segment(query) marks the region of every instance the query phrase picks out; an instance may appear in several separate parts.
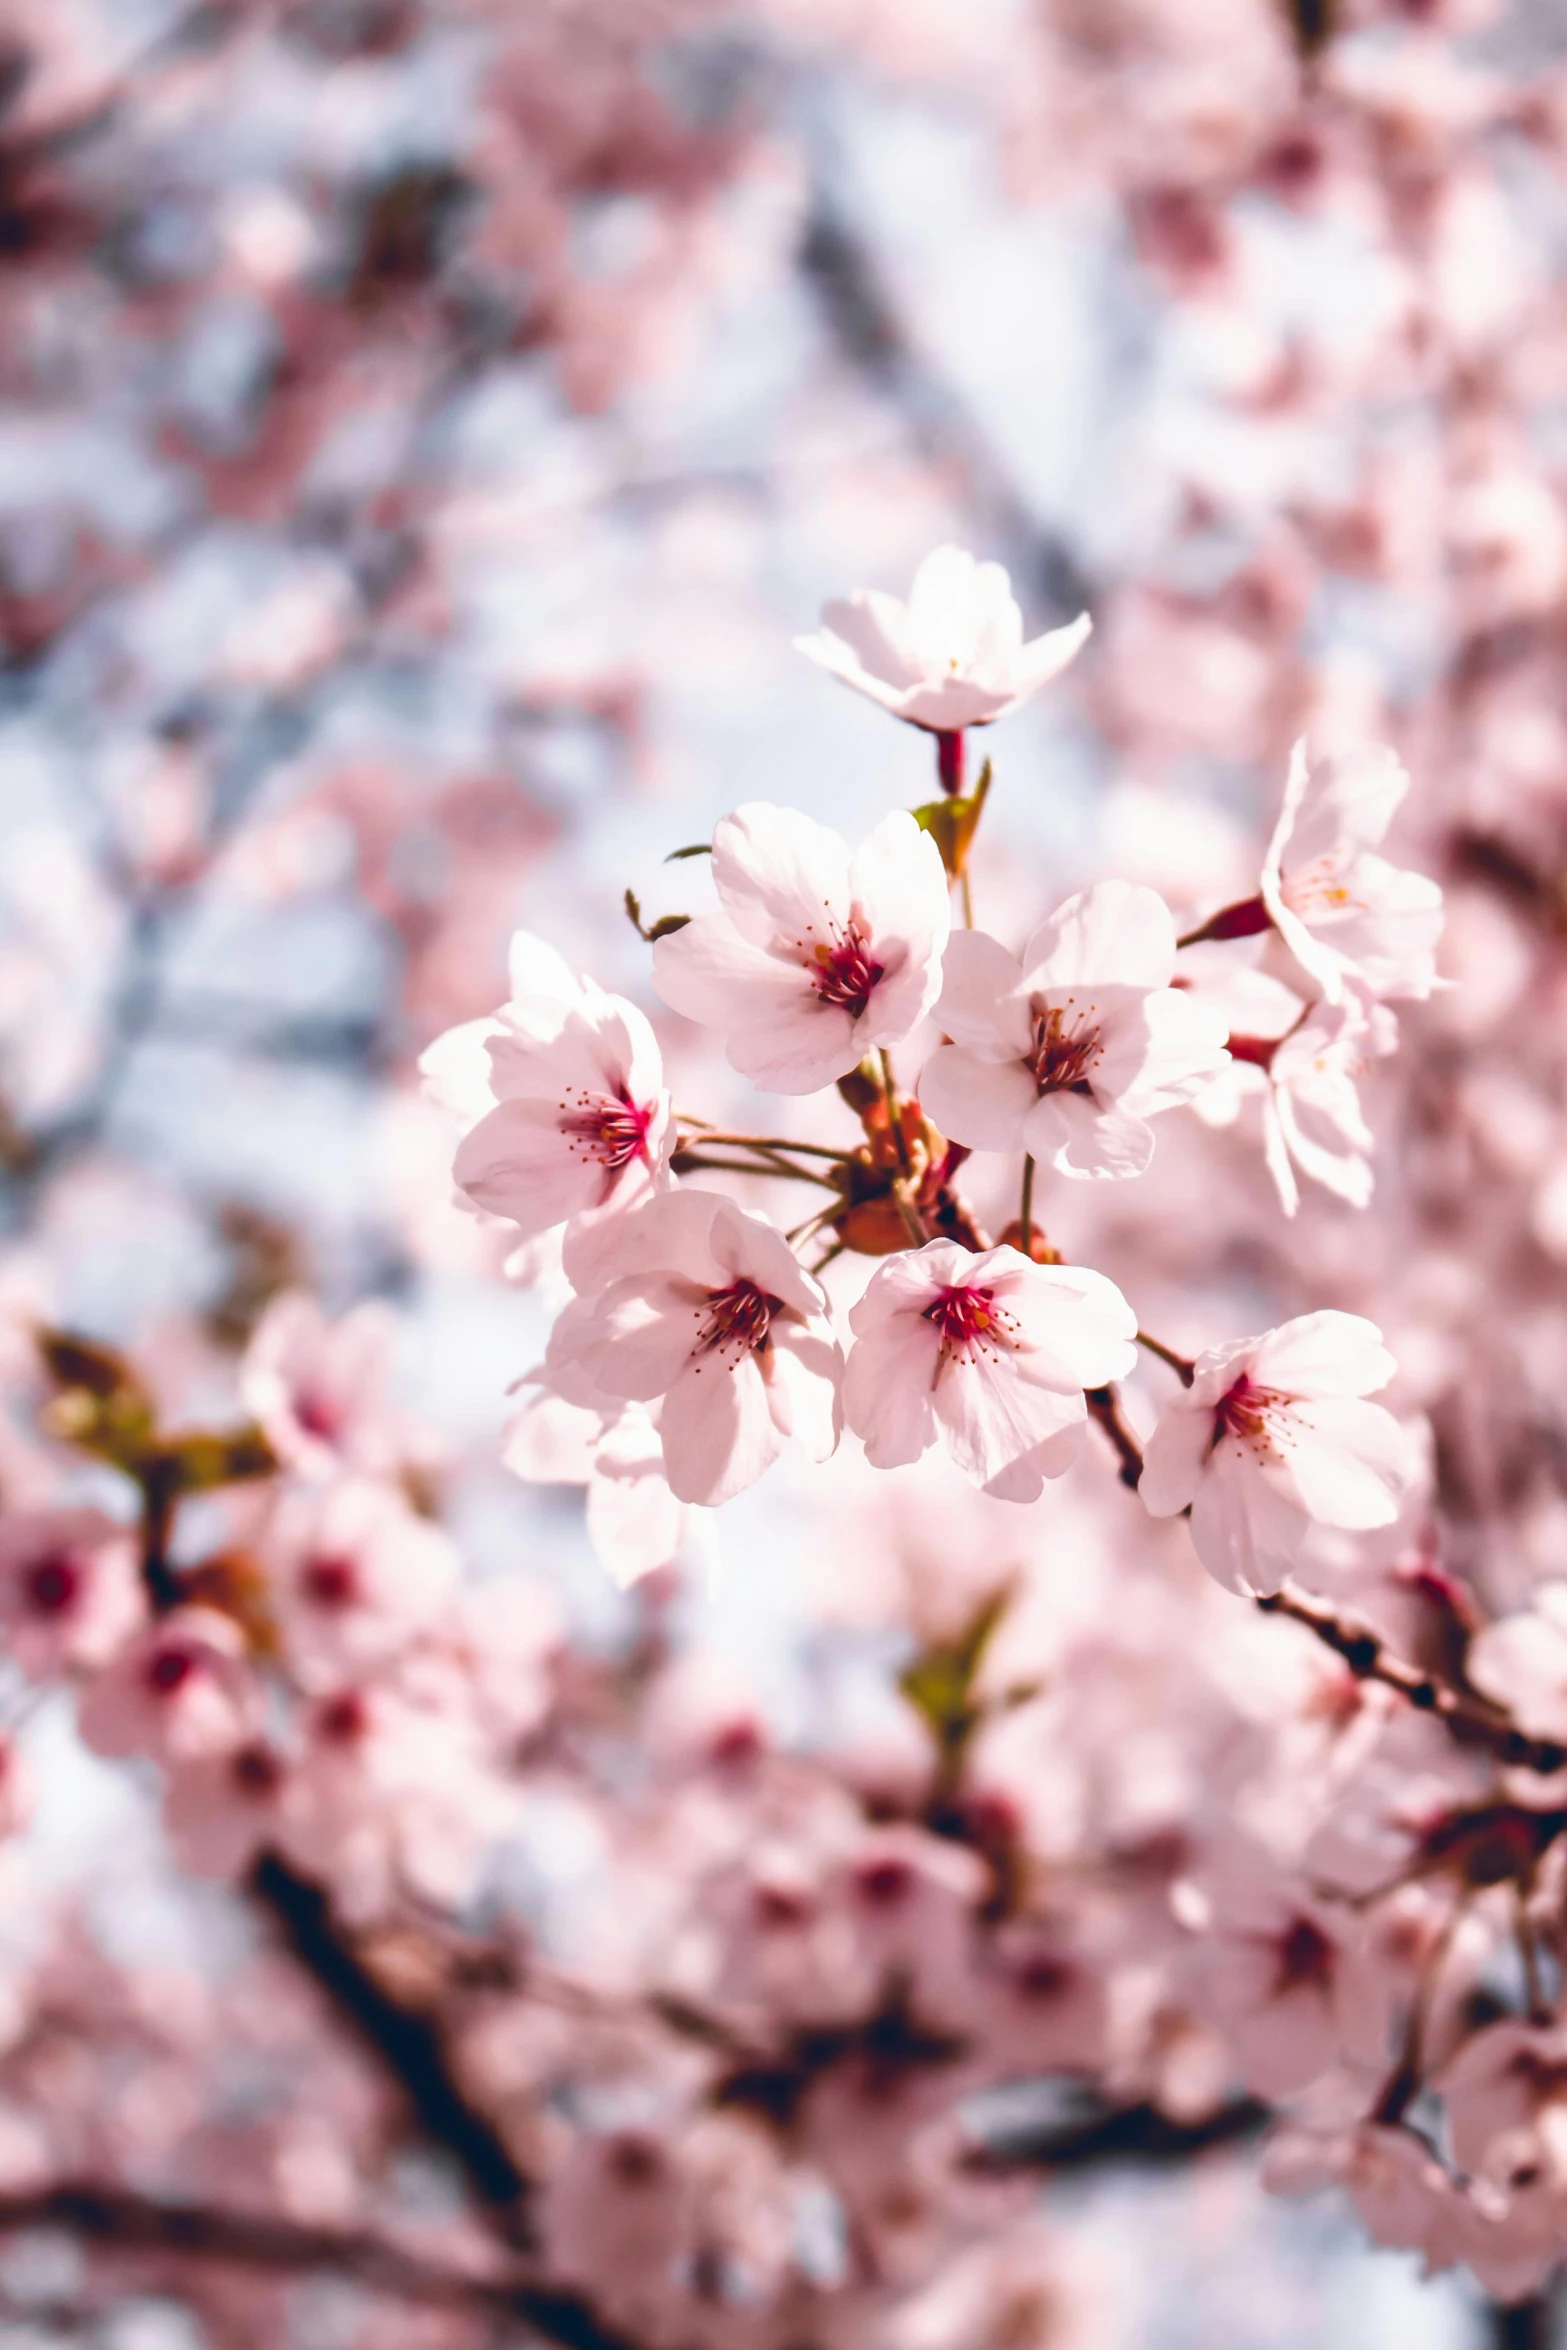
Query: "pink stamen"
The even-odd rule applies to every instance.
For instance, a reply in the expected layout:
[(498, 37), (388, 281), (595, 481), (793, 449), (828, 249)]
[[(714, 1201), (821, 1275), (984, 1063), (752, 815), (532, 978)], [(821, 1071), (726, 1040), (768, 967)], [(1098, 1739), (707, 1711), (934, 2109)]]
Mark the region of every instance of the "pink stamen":
[(652, 1105), (638, 1105), (621, 1089), (613, 1096), (580, 1091), (559, 1104), (560, 1131), (570, 1140), (575, 1154), (593, 1161), (616, 1173), (636, 1159), (651, 1164), (647, 1138), (653, 1112)]
[(772, 1315), (780, 1303), (743, 1277), (720, 1291), (709, 1292), (706, 1301), (706, 1315), (696, 1341), (696, 1353), (730, 1355), (734, 1362), (767, 1344)]
[(874, 960), (858, 930), (852, 924), (833, 945), (819, 944), (813, 949), (813, 961), (816, 968), (816, 991), (820, 1001), (846, 1010), (856, 1019), (864, 1014), (876, 985), (884, 975), (885, 966)]
[(1067, 1033), (1065, 1008), (1051, 1005), (1035, 1014), (1032, 1045), (1026, 1059), (1042, 1095), (1054, 1091), (1072, 1091), (1084, 1096), (1090, 1092), (1087, 1073), (1101, 1056), (1101, 1041), (1097, 1026), (1087, 1025)]

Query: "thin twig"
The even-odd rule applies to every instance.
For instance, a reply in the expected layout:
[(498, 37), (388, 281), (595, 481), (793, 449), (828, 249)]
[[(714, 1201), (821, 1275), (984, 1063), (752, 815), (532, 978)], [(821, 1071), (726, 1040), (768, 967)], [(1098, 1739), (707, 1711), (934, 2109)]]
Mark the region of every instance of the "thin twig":
[(1161, 1360), (1177, 1374), (1184, 1386), (1191, 1386), (1194, 1375), (1194, 1363), (1189, 1359), (1181, 1356), (1175, 1351), (1139, 1328), (1135, 1334), (1137, 1344)]

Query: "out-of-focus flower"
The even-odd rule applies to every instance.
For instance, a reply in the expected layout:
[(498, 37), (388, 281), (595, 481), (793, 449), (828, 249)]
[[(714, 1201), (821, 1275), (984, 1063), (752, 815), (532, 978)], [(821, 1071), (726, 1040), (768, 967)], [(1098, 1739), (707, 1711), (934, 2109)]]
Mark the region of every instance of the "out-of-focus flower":
[(1261, 897), (1277, 932), (1311, 982), (1334, 1005), (1350, 986), (1380, 998), (1425, 998), (1435, 983), (1435, 955), (1443, 920), (1442, 890), (1424, 875), (1395, 867), (1375, 852), (1410, 784), (1407, 772), (1391, 749), (1371, 745), (1311, 762), (1304, 739), (1295, 744), (1281, 812), (1266, 854), (1261, 877)]
[(853, 854), (840, 835), (791, 809), (753, 802), (720, 821), (713, 838), (712, 870), (723, 911), (697, 917), (654, 945), (654, 985), (671, 1008), (724, 1033), (731, 1066), (760, 1084), (783, 1093), (811, 1093), (848, 1072), (868, 1050), (899, 1042), (926, 1015), (937, 995), (950, 922), (949, 885), (936, 843), (902, 810), (885, 816)]
[(825, 1459), (837, 1446), (842, 1355), (830, 1328), (825, 1297), (772, 1225), (714, 1193), (689, 1188), (657, 1198), (626, 1222), (603, 1269), (608, 1285), (568, 1307), (553, 1331), (548, 1363), (565, 1391), (581, 1399), (584, 1381), (607, 1398), (650, 1404), (662, 1398), (659, 1422), (665, 1476), (678, 1500), (711, 1505), (727, 1500), (761, 1475), (792, 1435), (812, 1459)]
[(368, 1478), (346, 1477), (320, 1492), (301, 1491), (285, 1496), (270, 1527), (267, 1548), (270, 1588), (291, 1662), (309, 1681), (338, 1680), (398, 1651), (417, 1629), (432, 1622), (455, 1588), (460, 1567), (455, 1547), (443, 1529), (416, 1515), (396, 1486)]
[(1114, 1285), (1099, 1273), (1075, 1267), (1035, 1265), (1010, 1246), (974, 1253), (945, 1240), (882, 1262), (849, 1319), (855, 1336), (845, 1375), (844, 1412), (874, 1465), (885, 1468), (906, 1464), (940, 1441), (968, 1476), (998, 1498), (1021, 1501), (1037, 1499), (1044, 1479), (1062, 1474), (1075, 1457), (1086, 1421), (1084, 1392), (1125, 1376), (1135, 1360), (1135, 1315)]
[(82, 1738), (95, 1752), (109, 1757), (146, 1756), (175, 1761), (234, 1748), (251, 1731), (258, 1693), (244, 1662), (245, 1639), (232, 1619), (211, 1609), (197, 1606), (179, 1608), (130, 1640), (99, 1673), (83, 1697), (78, 1716)]
[(1165, 902), (1149, 888), (1108, 880), (1067, 901), (1029, 941), (1021, 960), (983, 931), (957, 931), (948, 945), (937, 1017), (951, 1039), (926, 1064), (919, 1083), (922, 1103), (945, 1133), (972, 1147), (1028, 1151), (1070, 1176), (1112, 1177), (1142, 1174), (1154, 1150), (1147, 1117), (1195, 1097), (1225, 1067), (1225, 1028), (1216, 1012), (1173, 986), (1176, 932)]
[(179, 1864), (199, 1875), (230, 1879), (242, 1872), (265, 1846), (279, 1842), (297, 1806), (297, 1785), (288, 1759), (266, 1739), (257, 1736), (226, 1750), (196, 1755), (173, 1765), (163, 1807), (164, 1823)]
[(1475, 1636), (1466, 1655), (1466, 1670), (1478, 1687), (1511, 1711), (1522, 1726), (1542, 1736), (1567, 1736), (1567, 1582), (1541, 1584), (1532, 1594), (1529, 1609), (1486, 1625)]
[(1390, 1009), (1350, 990), (1336, 1005), (1320, 998), (1309, 1005), (1262, 970), (1248, 969), (1212, 988), (1200, 983), (1200, 998), (1222, 1012), (1228, 1024), (1229, 1068), (1197, 1101), (1198, 1114), (1211, 1126), (1231, 1125), (1250, 1099), (1260, 1106), (1264, 1155), (1285, 1215), (1295, 1216), (1301, 1200), (1297, 1174), (1304, 1174), (1353, 1206), (1365, 1208), (1373, 1195), (1373, 1136), (1362, 1109), (1357, 1084), (1371, 1060), (1385, 1057), (1397, 1049), (1398, 1025)]
[(130, 1632), (143, 1611), (133, 1539), (124, 1528), (91, 1507), (14, 1513), (0, 1520), (0, 1614), (4, 1650), (30, 1677), (43, 1680), (68, 1668), (100, 1665)]
[(1021, 614), (1004, 567), (945, 545), (923, 559), (906, 603), (879, 591), (862, 589), (823, 607), (821, 632), (796, 639), (796, 649), (900, 718), (935, 732), (953, 732), (993, 722), (1017, 707), (1064, 670), (1085, 642), (1093, 625), (1088, 614), (1025, 645)]
[(297, 1473), (329, 1477), (347, 1466), (363, 1470), (387, 1469), (396, 1458), (397, 1446), (386, 1397), (397, 1334), (396, 1316), (383, 1302), (367, 1299), (334, 1323), (306, 1293), (293, 1291), (273, 1299), (253, 1333), (241, 1369), (241, 1392), (278, 1458)]
[(513, 1223), (529, 1239), (569, 1220), (595, 1219), (606, 1209), (619, 1214), (646, 1198), (662, 1181), (673, 1134), (657, 1042), (641, 1011), (574, 974), (541, 940), (513, 941), (512, 978), (525, 984), (489, 1023), (470, 1024), (437, 1040), (420, 1065), (450, 1099), (481, 1040), (487, 1051), (492, 1108), (463, 1136), (453, 1169), (456, 1183), (476, 1205)]
[(1147, 1444), (1140, 1490), (1150, 1514), (1169, 1517), (1190, 1507), (1193, 1543), (1202, 1562), (1218, 1580), (1241, 1592), (1273, 1592), (1298, 1563), (1312, 1524), (1364, 1532), (1394, 1523), (1414, 1472), (1410, 1444), (1392, 1413), (1363, 1399), (1386, 1384), (1397, 1368), (1374, 1324), (1360, 1317), (1329, 1311), (1298, 1318), (1264, 1334), (1207, 1351), (1198, 1358), (1191, 1384), (1167, 1407)]

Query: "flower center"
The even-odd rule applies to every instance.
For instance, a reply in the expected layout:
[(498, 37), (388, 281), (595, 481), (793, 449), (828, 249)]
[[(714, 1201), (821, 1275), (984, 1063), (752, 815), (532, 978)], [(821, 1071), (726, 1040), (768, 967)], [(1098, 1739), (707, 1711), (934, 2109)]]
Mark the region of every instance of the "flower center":
[(1276, 1989), (1280, 1995), (1304, 1987), (1327, 1988), (1333, 1977), (1334, 1951), (1328, 1939), (1312, 1921), (1304, 1917), (1296, 1917), (1277, 1941)]
[(51, 1554), (35, 1562), (26, 1575), (25, 1590), (27, 1602), (35, 1613), (47, 1616), (57, 1616), (68, 1612), (74, 1605), (81, 1591), (82, 1573), (78, 1564), (66, 1554)]
[(1025, 1060), (1035, 1078), (1040, 1094), (1064, 1090), (1086, 1095), (1091, 1091), (1087, 1074), (1102, 1054), (1098, 1027), (1087, 1023), (1068, 1030), (1067, 1019), (1073, 1008), (1070, 999), (1067, 1006), (1036, 1006), (1032, 1042)]
[(333, 1442), (341, 1432), (343, 1415), (335, 1403), (321, 1393), (305, 1390), (296, 1398), (294, 1404), (294, 1418), (304, 1433), (326, 1443)]
[(580, 1091), (565, 1098), (559, 1106), (559, 1126), (575, 1154), (617, 1172), (638, 1158), (650, 1165), (647, 1138), (653, 1106), (635, 1104), (622, 1088), (613, 1096)]
[(722, 1290), (708, 1293), (705, 1301), (706, 1311), (694, 1350), (699, 1354), (715, 1353), (732, 1357), (732, 1363), (767, 1344), (772, 1315), (781, 1303), (742, 1277)]
[(240, 1748), (231, 1759), (231, 1774), (235, 1787), (247, 1796), (263, 1800), (277, 1792), (282, 1780), (282, 1769), (278, 1757), (264, 1744), (258, 1742)]
[(885, 966), (874, 959), (858, 929), (852, 923), (833, 944), (819, 943), (811, 953), (819, 1001), (847, 1011), (856, 1019), (866, 1012), (873, 990), (884, 975)]
[(316, 1726), (321, 1739), (330, 1744), (347, 1746), (356, 1743), (367, 1733), (369, 1726), (369, 1712), (365, 1700), (357, 1691), (349, 1690), (339, 1693), (324, 1703), (317, 1714)]
[(977, 1353), (989, 1352), (993, 1356), (1017, 1343), (1015, 1319), (997, 1304), (992, 1291), (966, 1286), (944, 1287), (923, 1310), (923, 1318), (933, 1323), (942, 1337), (937, 1372), (949, 1361), (971, 1359)]
[(1285, 1395), (1255, 1383), (1244, 1373), (1214, 1406), (1213, 1447), (1230, 1436), (1251, 1446), (1261, 1457), (1278, 1454), (1280, 1433), (1278, 1415), (1286, 1409), (1289, 1399)]
[(147, 1685), (156, 1696), (170, 1697), (183, 1686), (196, 1670), (196, 1659), (189, 1650), (179, 1647), (165, 1647), (156, 1651), (148, 1663), (145, 1676)]
[(1351, 856), (1342, 849), (1334, 849), (1281, 879), (1280, 892), (1285, 904), (1304, 922), (1328, 920), (1363, 909), (1351, 883)]
[(324, 1556), (309, 1560), (302, 1577), (304, 1594), (315, 1604), (331, 1610), (346, 1608), (359, 1597), (359, 1579), (355, 1562), (350, 1557)]

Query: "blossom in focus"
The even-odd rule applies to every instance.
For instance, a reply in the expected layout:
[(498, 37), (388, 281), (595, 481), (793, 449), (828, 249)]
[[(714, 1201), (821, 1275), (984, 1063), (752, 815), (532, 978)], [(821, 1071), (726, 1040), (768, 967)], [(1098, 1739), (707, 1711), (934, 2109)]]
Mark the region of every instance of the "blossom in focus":
[(1297, 1564), (1312, 1524), (1358, 1533), (1393, 1524), (1414, 1472), (1410, 1446), (1391, 1412), (1364, 1399), (1392, 1379), (1396, 1366), (1374, 1325), (1361, 1317), (1327, 1311), (1300, 1317), (1264, 1334), (1210, 1350), (1197, 1359), (1191, 1384), (1167, 1407), (1146, 1446), (1140, 1492), (1152, 1516), (1172, 1516), (1190, 1507), (1192, 1539), (1201, 1561), (1219, 1581), (1240, 1592), (1272, 1593)]
[(1314, 986), (1334, 1005), (1353, 987), (1379, 998), (1426, 998), (1435, 983), (1435, 954), (1443, 923), (1443, 892), (1431, 878), (1390, 865), (1376, 850), (1407, 790), (1409, 775), (1390, 748), (1372, 745), (1310, 762), (1304, 740), (1295, 744), (1282, 807), (1262, 867), (1261, 898), (1275, 929)]
[(344, 1467), (385, 1468), (396, 1458), (395, 1432), (389, 1424), (387, 1394), (397, 1331), (396, 1315), (380, 1300), (366, 1299), (334, 1323), (308, 1294), (291, 1290), (271, 1301), (252, 1335), (240, 1370), (241, 1391), (277, 1458), (298, 1473), (320, 1477), (334, 1474)]
[(1366, 1208), (1373, 1194), (1373, 1136), (1360, 1103), (1358, 1083), (1370, 1062), (1397, 1050), (1397, 1023), (1390, 1009), (1351, 990), (1336, 1004), (1320, 998), (1309, 1005), (1264, 971), (1249, 968), (1212, 988), (1200, 983), (1198, 997), (1224, 1012), (1228, 1026), (1229, 1068), (1196, 1104), (1199, 1117), (1214, 1127), (1233, 1124), (1249, 1099), (1260, 1107), (1264, 1156), (1286, 1216), (1295, 1216), (1300, 1204), (1299, 1175), (1305, 1175), (1351, 1205)]
[(93, 1507), (14, 1512), (0, 1519), (0, 1618), (6, 1654), (30, 1677), (42, 1680), (69, 1668), (101, 1664), (135, 1626), (144, 1610), (132, 1536)]
[(448, 1032), (424, 1054), (420, 1065), (436, 1098), (476, 1116), (458, 1147), (453, 1179), (475, 1205), (516, 1225), (526, 1239), (575, 1219), (596, 1220), (605, 1210), (623, 1211), (643, 1201), (662, 1181), (673, 1135), (658, 1046), (645, 1016), (631, 1003), (573, 975), (562, 959), (542, 942), (520, 933), (511, 950), (512, 998), (491, 1020)]
[(673, 1495), (663, 1472), (663, 1455), (656, 1421), (643, 1405), (627, 1402), (603, 1412), (568, 1401), (545, 1386), (529, 1398), (508, 1424), (502, 1456), (507, 1467), (527, 1482), (567, 1484), (585, 1487), (587, 1532), (597, 1557), (623, 1588), (678, 1557), (691, 1519), (688, 1506)]
[(1150, 888), (1108, 880), (1068, 900), (1032, 938), (1020, 960), (986, 932), (958, 931), (949, 942), (937, 1015), (950, 1040), (926, 1064), (920, 1079), (920, 1101), (944, 1132), (972, 1147), (1026, 1152), (1080, 1178), (1130, 1176), (1145, 1171), (1154, 1147), (1147, 1117), (1199, 1095), (1225, 1065), (1225, 1025), (1214, 1009), (1172, 986), (1176, 954), (1175, 928), (1165, 902)]
[(667, 1004), (697, 1022), (724, 1031), (731, 1066), (760, 1084), (783, 1093), (811, 1093), (847, 1073), (868, 1050), (897, 1043), (919, 1023), (936, 999), (950, 923), (949, 884), (936, 844), (905, 811), (888, 814), (852, 854), (841, 836), (792, 809), (751, 802), (721, 821), (714, 834), (711, 868), (722, 911), (697, 917), (654, 944), (654, 985)]
[(1092, 624), (1088, 614), (1025, 645), (1021, 614), (1003, 566), (944, 545), (927, 556), (918, 568), (907, 603), (879, 591), (862, 589), (824, 606), (820, 633), (795, 639), (796, 649), (900, 718), (933, 731), (952, 732), (993, 722), (1016, 708), (1063, 671), (1087, 640)]
[(828, 1320), (825, 1296), (772, 1225), (716, 1194), (690, 1187), (653, 1200), (623, 1226), (605, 1266), (606, 1287), (569, 1305), (552, 1332), (548, 1359), (552, 1381), (574, 1401), (600, 1395), (623, 1402), (660, 1403), (659, 1426), (665, 1475), (671, 1492), (683, 1502), (713, 1505), (731, 1498), (762, 1474), (792, 1435), (812, 1459), (826, 1459), (837, 1446), (842, 1357)]
[(1083, 1392), (1126, 1376), (1135, 1361), (1135, 1315), (1106, 1277), (1080, 1267), (1035, 1265), (1008, 1245), (976, 1253), (942, 1240), (882, 1262), (849, 1318), (855, 1337), (844, 1376), (844, 1415), (877, 1468), (905, 1465), (940, 1441), (967, 1475), (999, 1499), (1022, 1501), (1037, 1499), (1044, 1479), (1062, 1474), (1076, 1455), (1087, 1418)]
[(375, 1479), (346, 1477), (322, 1491), (299, 1490), (285, 1497), (272, 1521), (267, 1550), (271, 1593), (290, 1660), (310, 1680), (343, 1675), (395, 1653), (442, 1609), (458, 1581), (459, 1557), (449, 1535), (413, 1510), (396, 1486)]
[(109, 1757), (148, 1756), (171, 1761), (233, 1749), (253, 1728), (257, 1692), (244, 1661), (245, 1639), (231, 1618), (212, 1609), (194, 1606), (176, 1609), (126, 1643), (96, 1677), (82, 1699), (78, 1720), (83, 1741), (96, 1753)]

